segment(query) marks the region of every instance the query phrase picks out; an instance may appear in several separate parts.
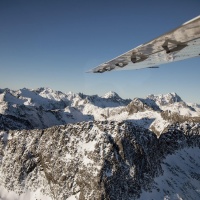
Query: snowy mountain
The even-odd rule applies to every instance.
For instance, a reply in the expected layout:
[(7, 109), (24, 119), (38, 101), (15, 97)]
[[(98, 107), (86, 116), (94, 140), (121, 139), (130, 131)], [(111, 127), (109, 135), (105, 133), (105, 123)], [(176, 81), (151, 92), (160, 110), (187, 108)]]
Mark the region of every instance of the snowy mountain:
[(182, 102), (182, 99), (175, 93), (170, 93), (163, 95), (164, 94), (158, 95), (154, 95), (152, 94), (147, 96), (148, 99), (151, 99), (155, 101), (155, 103), (161, 106), (172, 104), (178, 102)]
[(43, 130), (2, 131), (0, 134), (0, 199), (5, 200), (18, 199), (22, 200), (33, 199), (57, 200), (88, 199), (114, 199), (119, 200), (124, 199), (137, 200), (155, 199), (153, 200), (168, 199), (200, 199), (199, 189), (200, 181), (199, 175), (200, 159), (199, 155), (200, 151), (200, 126), (194, 125), (188, 129), (185, 126), (173, 127), (159, 138), (153, 133), (147, 130), (133, 125), (129, 122), (121, 122), (95, 121), (93, 122), (83, 122), (54, 127)]
[(20, 90), (0, 89), (0, 200), (40, 200), (68, 200), (83, 199), (92, 200), (96, 199), (127, 200), (151, 200), (200, 199), (200, 176), (199, 172), (200, 162), (200, 108), (198, 104), (186, 103), (175, 93), (163, 95), (150, 95), (146, 98), (123, 99), (114, 92), (109, 92), (101, 97), (97, 95), (87, 95), (80, 93), (76, 94), (71, 92), (65, 93), (47, 88), (40, 88), (33, 90), (24, 88)]
[(51, 127), (55, 125), (64, 125), (68, 123), (74, 123), (84, 121), (89, 121), (93, 120), (102, 121), (106, 120), (117, 121), (129, 120), (134, 124), (147, 128), (154, 131), (159, 135), (165, 130), (165, 128), (173, 122), (184, 121), (191, 121), (198, 122), (200, 114), (200, 107), (195, 104), (187, 104), (175, 93), (171, 93), (164, 95), (149, 95), (146, 99), (136, 98), (132, 100), (128, 99), (122, 99), (119, 95), (114, 92), (109, 92), (101, 97), (97, 95), (87, 95), (80, 93), (76, 94), (71, 92), (67, 93), (63, 93), (59, 91), (54, 91), (49, 88), (40, 88), (33, 90), (24, 88), (16, 91), (7, 89), (0, 89), (0, 130), (31, 129), (37, 128), (41, 129)]

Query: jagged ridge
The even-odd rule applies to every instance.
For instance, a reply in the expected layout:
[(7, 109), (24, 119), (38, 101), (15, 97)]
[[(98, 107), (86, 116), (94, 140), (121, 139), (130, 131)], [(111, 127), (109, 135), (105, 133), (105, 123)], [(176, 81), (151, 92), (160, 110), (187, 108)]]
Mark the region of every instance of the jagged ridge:
[[(43, 193), (48, 195), (53, 199), (66, 199), (71, 196), (78, 196), (78, 199), (114, 199), (118, 200), (125, 199), (142, 199), (146, 193), (149, 197), (159, 191), (159, 197), (171, 199), (177, 194), (184, 199), (196, 199), (200, 198), (200, 193), (194, 193), (196, 185), (200, 181), (198, 171), (193, 167), (198, 166), (198, 161), (193, 160), (190, 171), (181, 171), (180, 163), (176, 168), (170, 168), (169, 163), (166, 159), (168, 156), (180, 151), (186, 151), (188, 156), (188, 148), (200, 147), (200, 126), (198, 125), (188, 128), (184, 126), (178, 126), (170, 127), (169, 131), (164, 134), (158, 139), (155, 134), (146, 129), (142, 129), (127, 122), (113, 122), (105, 121), (99, 122), (96, 121), (92, 122), (83, 122), (54, 127), (43, 130), (1, 132), (0, 155), (0, 175), (1, 185), (20, 194), (28, 190), (35, 190), (39, 188)], [(168, 184), (167, 189), (161, 186), (155, 181), (157, 177), (161, 177), (165, 175), (166, 167), (170, 169), (173, 175), (179, 169), (179, 175), (187, 174), (181, 180), (183, 184), (191, 183), (186, 190), (177, 190), (177, 186), (174, 182), (167, 179), (163, 180)]]
[(15, 91), (7, 89), (0, 89), (0, 115), (1, 113), (0, 121), (1, 123), (0, 130), (15, 130), (28, 129), (26, 130), (37, 128), (41, 129), (51, 127), (57, 125), (63, 125), (69, 123), (74, 123), (84, 121), (98, 120), (102, 121), (106, 120), (117, 121), (129, 120), (136, 124), (154, 131), (159, 135), (164, 131), (169, 124), (178, 121), (182, 122), (187, 121), (192, 121), (199, 122), (200, 110), (199, 105), (192, 104), (188, 105), (175, 93), (170, 93), (166, 95), (149, 95), (146, 99), (136, 98), (131, 101), (130, 99), (122, 99), (119, 95), (114, 92), (110, 92), (101, 97), (97, 95), (86, 95), (81, 93), (75, 94), (71, 92), (66, 94), (59, 91), (54, 91), (49, 88), (39, 88), (35, 90), (31, 90), (25, 88)]

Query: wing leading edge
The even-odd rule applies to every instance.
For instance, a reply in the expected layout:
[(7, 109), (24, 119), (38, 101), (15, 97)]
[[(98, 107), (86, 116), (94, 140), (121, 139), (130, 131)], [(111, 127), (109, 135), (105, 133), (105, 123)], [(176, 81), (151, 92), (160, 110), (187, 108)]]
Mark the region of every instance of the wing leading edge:
[(129, 70), (147, 68), (157, 68), (158, 65), (190, 58), (200, 56), (200, 16), (199, 16), (185, 23), (179, 27), (147, 43), (141, 45), (113, 59), (100, 65), (93, 69), (88, 72), (94, 73), (101, 73), (114, 70)]

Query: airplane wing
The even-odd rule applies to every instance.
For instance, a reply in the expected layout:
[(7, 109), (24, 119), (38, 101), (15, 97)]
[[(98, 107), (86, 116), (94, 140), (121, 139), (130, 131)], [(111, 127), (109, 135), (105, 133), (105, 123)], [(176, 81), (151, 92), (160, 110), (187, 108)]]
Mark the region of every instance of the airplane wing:
[(107, 71), (118, 70), (129, 70), (147, 68), (157, 68), (158, 65), (190, 58), (200, 56), (200, 16), (199, 16), (185, 23), (179, 27), (147, 43), (141, 45), (109, 61), (104, 63), (89, 71), (93, 73), (102, 73)]

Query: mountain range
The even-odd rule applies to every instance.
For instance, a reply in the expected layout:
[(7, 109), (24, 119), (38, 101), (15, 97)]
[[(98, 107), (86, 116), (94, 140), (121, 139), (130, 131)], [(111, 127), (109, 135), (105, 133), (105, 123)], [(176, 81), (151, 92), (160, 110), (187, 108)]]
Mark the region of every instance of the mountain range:
[(117, 94), (114, 92), (109, 92), (103, 96), (93, 95), (87, 95), (80, 93), (76, 94), (71, 92), (65, 93), (59, 91), (55, 91), (49, 88), (39, 88), (35, 90), (31, 90), (25, 88), (20, 90), (0, 89), (0, 123), (1, 121), (0, 129), (3, 130), (38, 129), (42, 129), (58, 125), (64, 125), (69, 123), (73, 123), (85, 121), (102, 121), (106, 120), (113, 121), (130, 121), (136, 125), (147, 128), (154, 131), (159, 135), (173, 122), (198, 121), (200, 116), (200, 105), (196, 104), (188, 104), (181, 99), (176, 93), (171, 93), (164, 95), (149, 95), (145, 98), (123, 99)]
[(175, 92), (163, 95), (149, 95), (145, 98), (123, 99), (114, 92), (109, 92), (101, 97), (97, 95), (87, 95), (80, 93), (76, 94), (71, 92), (65, 93), (47, 88), (40, 88), (33, 90), (24, 88), (20, 90), (0, 89), (0, 200), (74, 200), (78, 199), (83, 200), (169, 200), (193, 200), (200, 199), (200, 175), (199, 171), (200, 163), (200, 108), (199, 104), (186, 103)]

